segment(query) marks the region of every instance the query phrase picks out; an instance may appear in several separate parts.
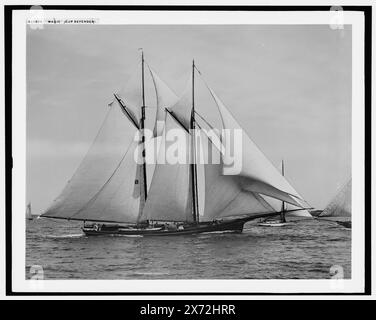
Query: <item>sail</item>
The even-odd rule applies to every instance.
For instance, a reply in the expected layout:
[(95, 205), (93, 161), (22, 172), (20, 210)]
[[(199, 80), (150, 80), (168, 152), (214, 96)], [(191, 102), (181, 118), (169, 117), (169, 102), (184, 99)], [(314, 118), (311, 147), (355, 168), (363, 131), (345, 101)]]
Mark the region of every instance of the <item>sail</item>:
[[(190, 179), (189, 148), (189, 135), (170, 115), (166, 113), (165, 124), (165, 129), (163, 133), (156, 166), (154, 172), (147, 200), (140, 220), (182, 221), (192, 221), (192, 199)], [(169, 157), (174, 150), (181, 153), (181, 157), (175, 163), (171, 163), (171, 159)], [(168, 134), (175, 131), (182, 139), (180, 144), (176, 144), (177, 141), (172, 141)]]
[[(303, 209), (299, 210), (299, 208), (293, 205), (289, 204), (285, 204), (284, 207), (286, 211), (292, 211), (290, 212), (285, 212), (290, 216), (299, 217), (303, 217), (312, 218), (312, 215), (307, 211), (309, 210)], [(274, 209), (278, 211), (281, 208), (282, 204), (278, 199), (270, 198), (272, 197), (262, 196)], [(308, 205), (304, 202), (299, 199), (294, 199), (298, 202), (304, 207), (308, 207)], [(284, 176), (284, 169), (283, 160), (281, 163), (281, 171)], [(294, 189), (296, 194), (300, 197), (299, 198), (303, 199), (298, 192)], [(291, 188), (293, 188), (292, 185)]]
[[(76, 171), (61, 193), (51, 206), (42, 216), (55, 218), (76, 219), (89, 220), (95, 218), (108, 221), (115, 221), (118, 216), (114, 217), (108, 215), (101, 217), (93, 208), (94, 212), (93, 217), (89, 211), (82, 211), (87, 205), (92, 203), (94, 198), (98, 198), (98, 193), (105, 187), (107, 193), (109, 179), (115, 180), (116, 176), (119, 172), (126, 173), (122, 170), (118, 170), (129, 160), (126, 156), (130, 156), (129, 149), (133, 141), (136, 130), (133, 124), (129, 121), (125, 119), (123, 112), (118, 102), (116, 102), (111, 105), (103, 124), (92, 145)], [(134, 179), (136, 173), (129, 170), (126, 174)], [(128, 220), (123, 218), (121, 221)]]
[(182, 94), (179, 99), (170, 109), (171, 114), (178, 120), (182, 127), (183, 127), (188, 130), (189, 130), (190, 126), (192, 106), (192, 76), (191, 76), (188, 81), (186, 86)]
[[(303, 206), (294, 198), (299, 198), (296, 192), (287, 181), (270, 162), (249, 137), (213, 91), (209, 89), (215, 101), (221, 116), (223, 128), (230, 131), (239, 130), (242, 134), (241, 142), (237, 141), (235, 142), (241, 144), (234, 148), (234, 153), (233, 158), (241, 161), (239, 171), (237, 175), (242, 178), (243, 188), (249, 191), (260, 193), (286, 202), (299, 207)], [(230, 150), (233, 144), (228, 135), (224, 135), (223, 140), (224, 148)], [(229, 152), (221, 152), (225, 163), (231, 163), (233, 159), (229, 157)]]
[(222, 175), (222, 163), (216, 163), (219, 156), (219, 151), (203, 133), (200, 136), (205, 154), (204, 175), (205, 173), (205, 191), (204, 196), (205, 198), (204, 213), (200, 221), (211, 221), (219, 218), (244, 215), (251, 216), (256, 214), (271, 213), (275, 211), (261, 196), (255, 193), (243, 190), (238, 176)]
[(319, 216), (320, 217), (351, 217), (351, 212), (352, 182), (351, 178), (340, 190), (337, 194)]
[[(122, 97), (118, 94), (115, 93), (114, 96), (124, 114), (133, 125), (138, 129), (140, 128), (138, 121), (138, 119), (136, 115), (135, 108), (128, 103), (126, 103)], [(114, 103), (114, 102), (115, 101), (111, 102), (110, 106)]]
[(141, 192), (143, 186), (140, 173), (142, 170), (138, 169), (142, 166), (135, 162), (135, 153), (137, 153), (138, 142), (133, 141), (116, 170), (92, 199), (81, 209), (71, 217), (71, 219), (120, 222), (125, 223), (137, 223), (140, 210), (142, 205)]
[(156, 73), (152, 70), (150, 66), (148, 66), (150, 73), (152, 77), (155, 89), (157, 102), (157, 107), (155, 123), (153, 133), (154, 137), (162, 135), (164, 126), (165, 116), (165, 108), (170, 108), (178, 101), (178, 97)]
[(33, 217), (32, 218), (31, 207), (31, 203), (28, 203), (26, 210), (26, 218), (28, 219), (32, 219)]
[[(292, 212), (287, 212), (286, 214), (290, 215), (288, 216), (303, 217), (312, 218), (312, 215), (310, 214), (308, 210), (304, 209), (302, 210), (298, 210), (299, 208), (299, 207), (291, 205), (292, 204), (286, 204), (285, 206), (285, 210), (287, 211), (291, 211), (292, 209)], [(302, 205), (300, 206), (302, 207), (306, 207), (307, 209), (307, 205), (303, 202), (298, 199), (295, 200)], [(295, 210), (296, 210), (298, 211), (294, 211)]]
[[(302, 207), (307, 207), (307, 205), (299, 200), (300, 199), (295, 199), (296, 201), (301, 203), (301, 207), (299, 207), (289, 204), (285, 204), (286, 215), (290, 216), (299, 217), (303, 217), (312, 218), (312, 215), (305, 209), (299, 209)], [(279, 211), (281, 210), (282, 202), (279, 200), (268, 196), (262, 195), (261, 195), (264, 200), (272, 207), (275, 209), (273, 210)], [(292, 212), (287, 212), (290, 211)]]

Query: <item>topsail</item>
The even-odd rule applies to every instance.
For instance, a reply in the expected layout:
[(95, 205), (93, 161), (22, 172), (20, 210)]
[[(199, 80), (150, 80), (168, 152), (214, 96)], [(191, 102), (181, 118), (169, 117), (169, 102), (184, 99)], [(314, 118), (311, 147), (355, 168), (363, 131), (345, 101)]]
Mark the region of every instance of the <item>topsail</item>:
[(157, 102), (157, 108), (153, 133), (154, 137), (162, 135), (164, 127), (165, 115), (165, 108), (170, 108), (178, 101), (178, 97), (176, 95), (158, 75), (152, 70), (150, 66), (148, 66), (150, 73), (152, 77), (155, 89)]

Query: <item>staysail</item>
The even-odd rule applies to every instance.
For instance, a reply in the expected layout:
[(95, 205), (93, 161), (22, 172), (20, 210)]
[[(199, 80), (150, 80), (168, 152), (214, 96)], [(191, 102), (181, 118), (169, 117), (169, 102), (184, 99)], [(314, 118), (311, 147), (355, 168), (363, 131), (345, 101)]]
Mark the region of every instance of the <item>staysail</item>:
[(320, 217), (351, 217), (351, 207), (352, 185), (352, 179), (350, 179), (340, 190), (333, 199), (323, 211), (319, 216)]
[[(137, 168), (136, 163), (133, 159), (134, 156), (132, 151), (135, 147), (134, 137), (137, 130), (131, 122), (125, 119), (122, 109), (117, 100), (114, 100), (98, 134), (94, 142), (75, 173), (62, 192), (47, 211), (41, 217), (87, 220), (110, 221), (125, 222), (134, 222), (137, 215), (133, 210), (123, 212), (121, 217), (117, 209), (103, 210), (105, 201), (109, 201), (99, 194), (106, 193), (109, 199), (112, 195), (112, 201), (120, 201), (119, 197), (116, 197), (115, 186), (120, 186), (121, 182), (129, 182), (131, 187), (124, 187), (123, 193), (124, 199), (128, 199), (132, 198)], [(125, 166), (131, 163), (130, 159), (131, 157), (134, 165), (127, 169), (126, 177), (121, 176), (125, 173)], [(111, 208), (119, 208), (121, 204), (112, 202)], [(132, 204), (131, 207), (135, 208), (138, 206)]]

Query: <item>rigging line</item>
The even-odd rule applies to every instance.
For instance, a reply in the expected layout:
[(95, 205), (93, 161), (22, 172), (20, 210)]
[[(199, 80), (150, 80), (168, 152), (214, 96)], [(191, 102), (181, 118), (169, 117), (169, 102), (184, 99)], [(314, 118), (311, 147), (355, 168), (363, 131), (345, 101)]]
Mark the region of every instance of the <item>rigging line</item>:
[[(196, 125), (203, 131), (205, 135), (211, 143), (216, 149), (220, 154), (221, 155), (223, 155), (223, 151), (220, 150), (220, 148), (222, 148), (224, 149), (224, 147), (221, 141), (218, 143), (220, 143), (220, 147), (219, 149), (218, 147), (204, 129), (202, 129), (201, 125), (197, 122), (196, 121)], [(220, 137), (217, 138), (220, 139)]]
[(190, 132), (182, 123), (174, 114), (174, 113), (167, 108), (165, 108), (166, 113), (170, 115), (185, 131), (187, 131), (188, 134), (192, 134)]
[(121, 159), (111, 175), (110, 176), (98, 191), (94, 194), (92, 198), (88, 200), (88, 202), (80, 209), (72, 215), (69, 219), (75, 216), (81, 212), (85, 209), (93, 202), (97, 199), (99, 195), (103, 190), (106, 186), (111, 180), (119, 168), (123, 161), (125, 157), (128, 153), (130, 149), (134, 142), (135, 141), (132, 141)]
[(267, 201), (267, 200), (262, 197), (259, 193), (245, 190), (243, 191), (247, 192), (251, 192), (259, 202), (263, 205), (265, 209), (267, 209), (271, 210), (276, 211)]
[(120, 225), (134, 225), (134, 223), (132, 222), (121, 222), (110, 220), (89, 219), (75, 218), (68, 218), (49, 216), (44, 216), (40, 218), (45, 218), (52, 219), (51, 221), (55, 222), (53, 223), (59, 223), (53, 219), (67, 220), (69, 222), (70, 220), (75, 221), (86, 221), (97, 222), (112, 223)]
[(127, 110), (129, 109), (126, 105), (126, 104), (121, 98), (118, 94), (114, 93), (114, 96), (120, 105), (122, 113), (126, 116), (129, 121), (139, 130), (140, 129), (139, 125), (132, 116), (130, 112)]

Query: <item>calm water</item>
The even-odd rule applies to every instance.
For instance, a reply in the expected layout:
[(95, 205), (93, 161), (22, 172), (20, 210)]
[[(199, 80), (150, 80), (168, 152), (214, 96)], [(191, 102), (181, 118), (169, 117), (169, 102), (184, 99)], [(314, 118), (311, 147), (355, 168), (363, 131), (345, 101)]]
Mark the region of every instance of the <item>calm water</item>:
[(267, 278), (278, 279), (321, 279), (330, 278), (329, 268), (333, 265), (339, 265), (343, 267), (346, 279), (351, 277), (351, 232), (334, 223), (315, 220), (299, 220), (286, 227), (261, 227), (249, 222), (242, 234), (208, 234), (166, 237), (113, 237), (109, 236), (85, 237), (80, 230), (82, 223), (39, 219), (27, 222), (26, 239), (26, 277), (29, 278), (29, 270), (32, 265), (43, 266), (45, 279), (197, 279), (201, 278), (212, 279), (263, 279)]

